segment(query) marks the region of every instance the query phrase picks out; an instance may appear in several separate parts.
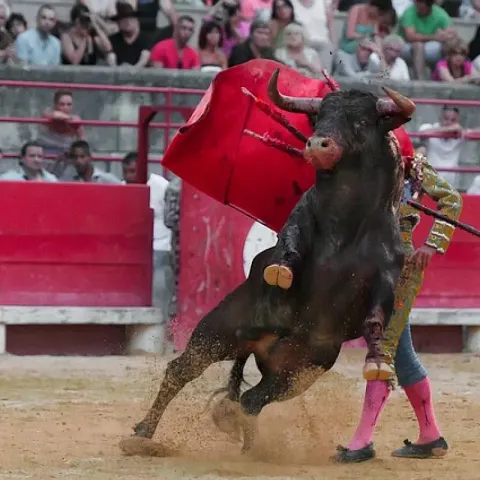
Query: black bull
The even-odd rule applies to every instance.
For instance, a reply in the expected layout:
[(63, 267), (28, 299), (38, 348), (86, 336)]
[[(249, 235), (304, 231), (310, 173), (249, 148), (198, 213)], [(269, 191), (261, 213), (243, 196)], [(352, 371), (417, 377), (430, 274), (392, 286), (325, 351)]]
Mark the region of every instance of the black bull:
[[(280, 108), (315, 115), (315, 132), (305, 148), (305, 158), (317, 168), (317, 183), (302, 197), (279, 236), (277, 247), (262, 252), (254, 259), (248, 278), (200, 321), (193, 333), (184, 353), (169, 363), (156, 399), (144, 419), (134, 427), (135, 435), (121, 444), (126, 453), (137, 453), (131, 444), (136, 440), (152, 438), (166, 408), (185, 385), (198, 377), (213, 363), (234, 359), (226, 396), (214, 410), (214, 421), (224, 431), (238, 427), (243, 431), (243, 452), (254, 447), (257, 417), (265, 405), (299, 395), (311, 386), (319, 376), (334, 365), (343, 342), (365, 335), (374, 336), (375, 322), (386, 325), (392, 313), (394, 304), (394, 288), (404, 261), (395, 209), (399, 199), (399, 186), (403, 178), (398, 151), (392, 147), (388, 132), (408, 121), (415, 107), (409, 100), (391, 91), (387, 91), (391, 99), (381, 100), (370, 94), (359, 91), (332, 92), (323, 99), (295, 99), (284, 97), (277, 91), (277, 71), (270, 80), (269, 95)], [(266, 284), (263, 270), (283, 255), (294, 262), (294, 280), (287, 290)], [(240, 394), (244, 364), (252, 352), (262, 376), (259, 384)]]

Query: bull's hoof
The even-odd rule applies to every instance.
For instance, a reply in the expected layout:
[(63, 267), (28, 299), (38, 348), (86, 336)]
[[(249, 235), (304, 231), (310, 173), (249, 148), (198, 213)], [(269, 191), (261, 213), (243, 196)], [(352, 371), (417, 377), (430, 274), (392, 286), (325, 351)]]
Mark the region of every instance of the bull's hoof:
[(368, 362), (364, 364), (363, 372), (363, 376), (366, 381), (371, 381), (378, 380), (387, 381), (393, 379), (395, 374), (391, 366), (384, 362), (380, 362), (378, 365), (376, 362)]
[(278, 286), (283, 289), (287, 290), (291, 287), (293, 280), (293, 273), (290, 268), (276, 264), (267, 266), (264, 270), (264, 279), (266, 283), (272, 286)]
[(139, 436), (134, 435), (123, 439), (119, 442), (119, 446), (125, 456), (164, 457), (171, 456), (173, 453), (160, 444), (148, 438), (144, 438)]
[(337, 453), (334, 458), (335, 461), (339, 463), (358, 463), (366, 461), (375, 458), (376, 454), (372, 443), (371, 443), (361, 449), (357, 450), (351, 450), (342, 446), (337, 446)]
[(212, 414), (212, 418), (214, 423), (219, 430), (228, 435), (235, 441), (241, 441), (242, 431), (239, 418), (240, 408), (240, 403), (224, 398), (213, 407)]
[(145, 438), (150, 439), (152, 438), (155, 432), (154, 431), (152, 432), (150, 427), (149, 426), (146, 421), (142, 421), (138, 423), (133, 427), (133, 430), (136, 436)]

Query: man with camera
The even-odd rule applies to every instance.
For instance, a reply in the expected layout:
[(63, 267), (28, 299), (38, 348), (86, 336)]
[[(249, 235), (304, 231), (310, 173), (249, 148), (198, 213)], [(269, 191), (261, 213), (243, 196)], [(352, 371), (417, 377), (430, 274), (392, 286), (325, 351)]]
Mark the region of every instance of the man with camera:
[(61, 34), (62, 52), (62, 63), (74, 65), (96, 65), (100, 57), (103, 57), (112, 51), (112, 46), (107, 36), (104, 32), (98, 25), (95, 16), (90, 14), (89, 8), (82, 4), (77, 4), (70, 11), (71, 28)]

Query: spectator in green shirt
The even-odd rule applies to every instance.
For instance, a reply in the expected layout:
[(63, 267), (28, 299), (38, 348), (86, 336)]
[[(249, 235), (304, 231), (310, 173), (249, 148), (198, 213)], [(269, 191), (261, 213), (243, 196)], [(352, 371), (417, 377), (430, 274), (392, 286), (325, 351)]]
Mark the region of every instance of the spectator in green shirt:
[(451, 38), (457, 35), (452, 26), (452, 20), (446, 11), (439, 6), (434, 4), (434, 0), (414, 0), (414, 4), (407, 8), (400, 20), (400, 33), (408, 43), (405, 46), (402, 53), (402, 57), (413, 67), (417, 79), (422, 80), (426, 79), (425, 65), (433, 69), (438, 61), (442, 58), (442, 43)]

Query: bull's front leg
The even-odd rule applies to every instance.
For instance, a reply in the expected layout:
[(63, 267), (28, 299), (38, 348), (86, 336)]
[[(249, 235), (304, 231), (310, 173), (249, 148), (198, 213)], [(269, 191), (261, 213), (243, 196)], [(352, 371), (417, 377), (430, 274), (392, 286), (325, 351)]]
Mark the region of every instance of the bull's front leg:
[(286, 290), (290, 288), (293, 282), (294, 274), (303, 258), (312, 245), (315, 228), (315, 216), (314, 209), (315, 193), (312, 186), (302, 197), (290, 215), (286, 223), (278, 235), (278, 241), (269, 265), (264, 270), (263, 276), (266, 283), (272, 286), (277, 286)]
[(372, 296), (372, 307), (369, 314), (364, 323), (364, 336), (368, 347), (363, 373), (364, 378), (368, 381), (375, 380), (391, 380), (394, 376), (394, 371), (392, 367), (393, 358), (384, 351), (383, 347), (384, 335), (385, 329), (393, 313), (395, 298), (395, 288), (397, 276), (396, 272), (387, 271), (379, 273), (373, 285)]

